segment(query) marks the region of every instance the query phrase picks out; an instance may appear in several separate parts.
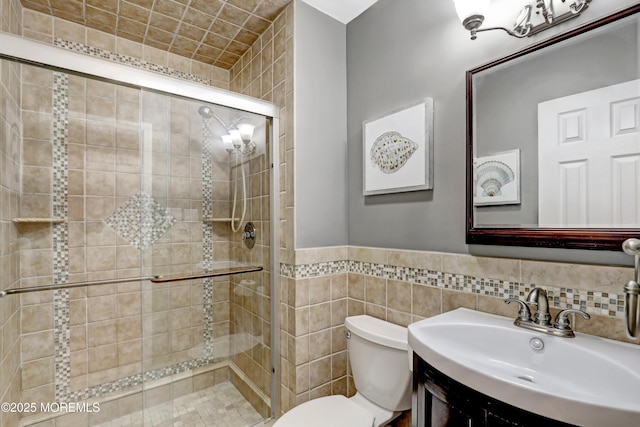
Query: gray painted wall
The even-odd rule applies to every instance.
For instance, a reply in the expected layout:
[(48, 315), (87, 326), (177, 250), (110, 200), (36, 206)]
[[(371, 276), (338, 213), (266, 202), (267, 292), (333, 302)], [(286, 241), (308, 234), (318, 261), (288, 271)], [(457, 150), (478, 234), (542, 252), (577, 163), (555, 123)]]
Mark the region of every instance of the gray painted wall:
[[(631, 258), (621, 252), (590, 251), (472, 245), (465, 245), (465, 71), (521, 49), (525, 46), (636, 3), (629, 0), (594, 0), (585, 14), (571, 22), (524, 40), (506, 36), (502, 31), (480, 33), (476, 41), (471, 41), (461, 25), (451, 1), (430, 2), (422, 0), (380, 0), (347, 26), (348, 138), (348, 243), (352, 245), (475, 254), (479, 255), (594, 263), (631, 264)], [(362, 192), (362, 122), (427, 96), (434, 98), (434, 189), (430, 191), (363, 197)], [(493, 1), (492, 11), (499, 8), (502, 1)]]
[(347, 94), (346, 79), (346, 26), (301, 1), (296, 0), (294, 24), (295, 56), (294, 82), (295, 86), (295, 170), (296, 248), (320, 247), (347, 244), (347, 216), (346, 135), (347, 123), (346, 98)]

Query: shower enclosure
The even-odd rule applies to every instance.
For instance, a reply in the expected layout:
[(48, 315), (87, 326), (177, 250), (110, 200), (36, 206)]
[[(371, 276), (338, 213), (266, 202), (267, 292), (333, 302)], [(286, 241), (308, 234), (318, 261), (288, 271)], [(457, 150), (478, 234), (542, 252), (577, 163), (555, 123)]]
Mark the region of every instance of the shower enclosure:
[[(29, 426), (46, 420), (56, 425), (184, 424), (249, 426), (273, 414), (278, 403), (277, 369), (279, 328), (273, 307), (279, 294), (276, 274), (278, 239), (272, 219), (277, 202), (277, 149), (278, 121), (275, 106), (252, 99), (20, 39), (0, 40), (3, 51), (0, 67), (1, 174), (3, 256), (10, 260), (0, 280), (4, 318), (13, 319), (4, 323), (5, 344), (20, 357), (13, 363), (5, 356), (3, 370), (20, 379), (20, 391), (8, 385), (3, 396), (36, 405), (14, 417), (5, 417), (7, 427), (16, 421)], [(69, 404), (82, 410), (69, 411)]]

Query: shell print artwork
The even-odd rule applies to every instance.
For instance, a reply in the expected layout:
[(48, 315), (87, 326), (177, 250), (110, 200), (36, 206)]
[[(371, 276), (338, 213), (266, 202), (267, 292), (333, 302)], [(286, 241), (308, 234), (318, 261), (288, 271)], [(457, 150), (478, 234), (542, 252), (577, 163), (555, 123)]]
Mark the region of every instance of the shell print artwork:
[(386, 132), (378, 137), (372, 145), (370, 153), (370, 157), (373, 163), (383, 172), (389, 174), (396, 172), (404, 166), (409, 159), (418, 148), (418, 144), (408, 138), (404, 137), (399, 132)]
[(493, 197), (502, 195), (502, 187), (514, 180), (515, 175), (512, 169), (504, 163), (499, 161), (488, 161), (482, 163), (476, 167), (476, 183), (481, 187), (483, 192), (482, 196), (489, 197)]

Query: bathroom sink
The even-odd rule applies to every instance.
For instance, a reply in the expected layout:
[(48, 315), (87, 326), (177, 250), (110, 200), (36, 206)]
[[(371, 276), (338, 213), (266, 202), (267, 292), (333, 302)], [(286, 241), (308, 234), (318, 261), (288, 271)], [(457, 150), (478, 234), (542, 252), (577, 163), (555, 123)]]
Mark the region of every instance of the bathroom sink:
[(494, 398), (531, 412), (579, 426), (608, 427), (628, 427), (640, 425), (640, 346), (577, 333), (575, 338), (557, 337), (513, 326), (513, 319), (461, 308), (410, 325), (408, 341), (413, 351), (439, 371), (471, 388)]

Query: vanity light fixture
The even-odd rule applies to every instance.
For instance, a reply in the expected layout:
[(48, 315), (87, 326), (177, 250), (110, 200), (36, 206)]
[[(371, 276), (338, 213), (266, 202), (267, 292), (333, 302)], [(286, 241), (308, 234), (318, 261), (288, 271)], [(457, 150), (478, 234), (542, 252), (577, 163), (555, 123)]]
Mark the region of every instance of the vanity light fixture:
[(484, 21), (486, 12), (490, 4), (490, 0), (454, 0), (456, 11), (465, 29), (470, 31), (471, 39), (475, 41), (478, 32), (494, 30), (502, 30), (514, 37), (522, 38), (533, 35), (580, 15), (588, 6), (591, 0), (536, 0), (524, 6), (520, 11), (511, 29), (499, 27), (480, 28)]

